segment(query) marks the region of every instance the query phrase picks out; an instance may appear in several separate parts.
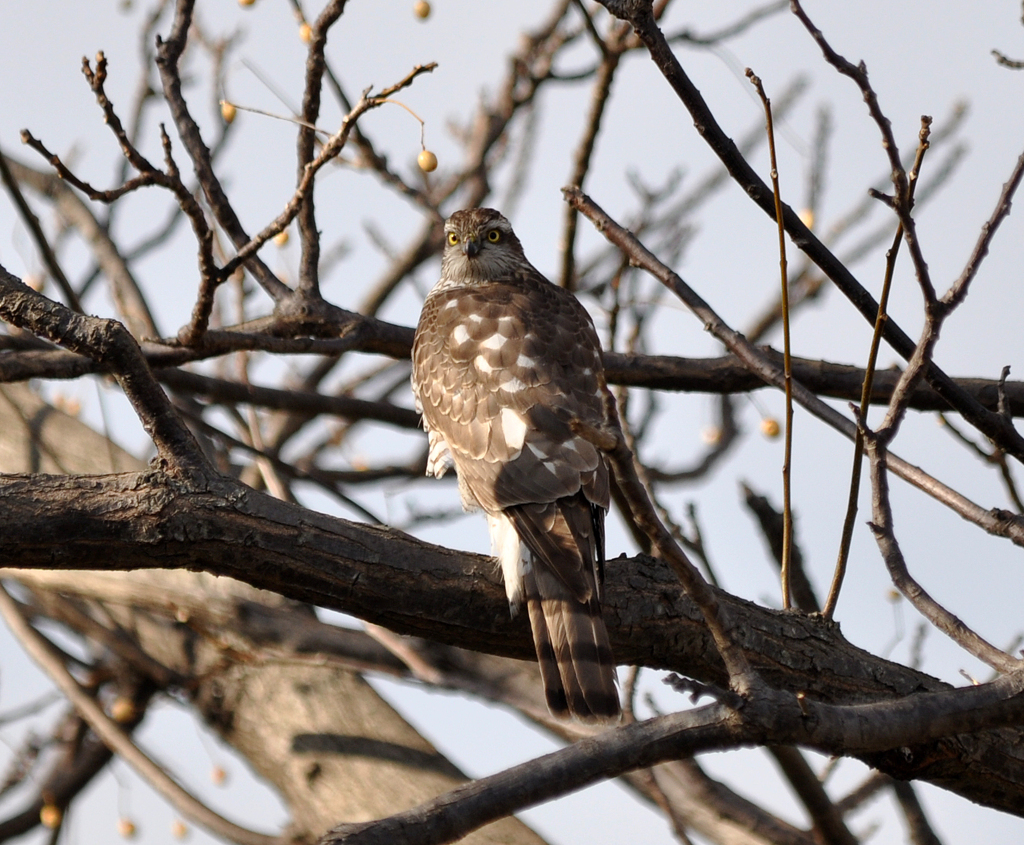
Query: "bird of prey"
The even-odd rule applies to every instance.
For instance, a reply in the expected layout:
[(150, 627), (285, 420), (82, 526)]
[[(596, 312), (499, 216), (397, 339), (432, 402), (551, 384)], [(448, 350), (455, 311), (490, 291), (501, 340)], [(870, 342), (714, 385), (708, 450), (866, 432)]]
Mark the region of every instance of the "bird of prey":
[(589, 314), (571, 293), (551, 283), (529, 263), (507, 219), (491, 208), (459, 210), (445, 222), (441, 277), (425, 300), (413, 345), (412, 385), (429, 443), (427, 474), (439, 477), (454, 466), (464, 509), (485, 511), (513, 615), (526, 602), (548, 705), (553, 714), (587, 720), (615, 719), (620, 713), (614, 663), (599, 603), (604, 563), (604, 518), (609, 505), (609, 471), (604, 455), (578, 431), (607, 427), (614, 412), (604, 377), (599, 339)]

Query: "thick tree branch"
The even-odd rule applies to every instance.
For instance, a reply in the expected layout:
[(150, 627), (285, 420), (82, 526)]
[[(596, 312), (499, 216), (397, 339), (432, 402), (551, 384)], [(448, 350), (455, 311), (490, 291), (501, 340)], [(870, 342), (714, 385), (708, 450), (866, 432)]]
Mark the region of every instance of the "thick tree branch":
[(239, 845), (278, 845), (280, 838), (263, 835), (231, 823), (205, 805), (172, 778), (165, 767), (157, 764), (140, 749), (131, 739), (103, 710), (94, 698), (86, 693), (43, 639), (24, 619), (10, 595), (0, 585), (0, 613), (27, 651), (74, 706), (93, 731), (146, 781), (183, 814), (206, 829)]
[(864, 754), (881, 749), (885, 744), (909, 747), (937, 739), (961, 725), (994, 726), (1019, 723), (1024, 717), (1024, 673), (1015, 673), (990, 684), (947, 692), (911, 696), (895, 703), (840, 706), (811, 703), (799, 707), (794, 697), (775, 693), (757, 696), (738, 711), (716, 704), (625, 726), (464, 786), (410, 811), (374, 822), (339, 825), (321, 841), (323, 845), (389, 845), (399, 837), (405, 845), (442, 845), (491, 820), (629, 770), (707, 751), (739, 747), (743, 744), (764, 742), (770, 736), (784, 737), (788, 744), (806, 745), (831, 754), (840, 745), (850, 754), (850, 743)]
[(18, 279), (0, 267), (0, 317), (10, 323), (92, 359), (112, 373), (127, 397), (170, 471), (198, 479), (209, 474), (211, 470), (198, 445), (153, 377), (135, 340), (120, 322), (77, 314), (29, 289)]
[[(349, 613), (394, 630), (505, 656), (533, 659), (533, 646), (526, 619), (509, 619), (504, 591), (492, 559), (425, 544), (395, 530), (353, 524), (280, 502), (224, 479), (216, 489), (189, 491), (160, 473), (89, 477), (11, 476), (0, 478), (0, 565), (25, 568), (78, 569), (186, 568), (230, 576), (295, 599)], [(882, 660), (845, 643), (835, 626), (818, 619), (766, 610), (716, 590), (717, 599), (751, 665), (769, 685), (830, 702), (882, 701), (948, 687), (929, 676)], [(673, 670), (721, 686), (728, 680), (697, 608), (687, 599), (664, 564), (644, 558), (610, 560), (603, 604), (614, 653), (623, 662)], [(960, 736), (911, 756), (880, 753), (871, 763), (898, 776), (931, 780), (980, 802), (1015, 813), (1024, 807), (1024, 736)], [(49, 540), (56, 535), (65, 539), (57, 547)]]
[[(337, 353), (343, 350), (382, 354), (397, 358), (408, 357), (413, 329), (360, 316), (339, 309), (328, 326), (344, 339), (318, 340), (307, 335), (292, 338), (280, 337), (272, 325), (246, 326), (207, 332), (199, 348), (178, 348), (156, 343), (144, 343), (142, 349), (151, 367), (157, 370), (157, 377), (170, 383), (174, 377), (169, 368), (238, 351), (262, 350), (278, 354)], [(690, 358), (610, 352), (603, 353), (608, 383), (655, 390), (697, 392), (716, 394), (746, 393), (771, 386), (733, 355), (710, 358)], [(0, 338), (10, 349), (0, 356), (0, 382), (26, 381), (33, 378), (72, 379), (104, 372), (103, 368), (88, 358), (37, 344), (38, 349), (19, 349), (8, 339)], [(863, 367), (817, 360), (793, 358), (793, 377), (816, 395), (854, 401), (859, 399), (864, 376)], [(959, 387), (988, 409), (999, 410), (999, 379), (965, 377), (955, 379)], [(927, 384), (915, 384), (908, 398), (908, 408), (920, 411), (950, 411), (950, 405)], [(872, 405), (888, 405), (901, 373), (892, 369), (876, 372), (871, 395)], [(1005, 382), (1006, 409), (1011, 417), (1024, 418), (1024, 381)], [(766, 359), (781, 368), (781, 354), (768, 347), (756, 347)], [(217, 391), (201, 392), (217, 399)], [(266, 407), (277, 407), (269, 399)], [(252, 403), (264, 405), (264, 399)]]

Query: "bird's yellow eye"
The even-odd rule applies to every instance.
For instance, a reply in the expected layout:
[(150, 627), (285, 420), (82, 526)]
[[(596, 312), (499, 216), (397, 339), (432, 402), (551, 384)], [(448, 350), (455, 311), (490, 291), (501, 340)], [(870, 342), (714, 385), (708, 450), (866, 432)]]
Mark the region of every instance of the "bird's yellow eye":
[(491, 243), (498, 243), (501, 239), (501, 231), (492, 229), (487, 234), (487, 240)]
[(459, 244), (459, 239), (458, 235), (453, 232), (449, 232), (447, 235), (447, 243), (452, 246)]

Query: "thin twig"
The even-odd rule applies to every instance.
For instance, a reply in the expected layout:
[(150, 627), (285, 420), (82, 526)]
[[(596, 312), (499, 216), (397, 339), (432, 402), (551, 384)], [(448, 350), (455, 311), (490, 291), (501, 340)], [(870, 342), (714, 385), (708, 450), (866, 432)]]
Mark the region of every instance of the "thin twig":
[(871, 529), (895, 587), (905, 596), (924, 617), (966, 651), (1001, 672), (1010, 673), (1020, 668), (1021, 663), (984, 639), (939, 603), (910, 575), (905, 559), (895, 536), (889, 491), (887, 467), (888, 458), (886, 438), (865, 432), (865, 444), (870, 461), (873, 496)]
[[(589, 31), (602, 56), (597, 72), (591, 96), (590, 110), (576, 151), (572, 173), (568, 183), (581, 187), (588, 173), (602, 121), (610, 96), (612, 83), (620, 63), (631, 28), (625, 23), (618, 23), (606, 39), (601, 37), (581, 1), (576, 3), (583, 15)], [(561, 245), (562, 259), (560, 282), (563, 287), (573, 291), (576, 286), (575, 253), (577, 224), (577, 212), (568, 204), (564, 210), (563, 236)]]
[[(250, 239), (229, 200), (222, 184), (214, 169), (212, 153), (188, 107), (183, 94), (179, 63), (183, 54), (193, 22), (194, 0), (177, 0), (171, 32), (167, 38), (157, 37), (156, 63), (160, 73), (164, 95), (179, 135), (192, 161), (196, 175), (213, 215), (237, 249), (246, 244)], [(246, 266), (275, 303), (286, 299), (292, 292), (257, 256), (253, 256)]]
[[(570, 424), (573, 431), (603, 451), (609, 459), (619, 488), (629, 505), (632, 518), (640, 529), (648, 536), (658, 555), (669, 564), (682, 584), (687, 594), (700, 609), (728, 672), (732, 688), (742, 696), (752, 695), (763, 683), (751, 667), (745, 655), (731, 637), (715, 593), (660, 520), (643, 483), (637, 475), (633, 456), (621, 431), (597, 429), (575, 418)], [(617, 420), (613, 405), (614, 401), (610, 395), (606, 399), (610, 419)]]
[[(705, 329), (720, 341), (752, 372), (769, 384), (781, 389), (785, 386), (781, 367), (732, 328), (676, 273), (662, 262), (628, 231), (616, 222), (588, 196), (573, 188), (562, 188), (565, 199), (578, 207), (607, 239), (623, 251), (634, 265), (647, 271), (675, 293), (686, 306), (703, 322)], [(1010, 538), (1017, 545), (1024, 546), (1024, 522), (1007, 513), (981, 507), (908, 462), (890, 454), (889, 466), (899, 476), (954, 510), (958, 514), (993, 534)], [(798, 381), (793, 382), (794, 399), (812, 414), (851, 440), (856, 436), (856, 424), (825, 403)], [(907, 401), (909, 394), (901, 376), (901, 402)]]
[[(686, 73), (658, 25), (649, 4), (622, 0), (598, 0), (615, 16), (631, 22), (637, 35), (649, 50), (652, 59), (690, 113), (704, 140), (719, 157), (730, 174), (753, 201), (768, 214), (774, 216), (774, 202), (770, 189), (738, 151), (734, 143), (718, 122), (697, 88)], [(864, 317), (873, 323), (877, 313), (877, 303), (849, 271), (808, 228), (789, 206), (784, 206), (783, 217), (787, 232), (796, 245), (810, 257), (836, 285)], [(977, 427), (1019, 460), (1024, 461), (1024, 437), (997, 414), (989, 411), (962, 392), (932, 360), (926, 366), (926, 377), (930, 385)], [(886, 321), (885, 338), (900, 355), (908, 359), (917, 347), (911, 339), (892, 319)]]
[(6, 156), (0, 150), (0, 178), (7, 189), (42, 258), (44, 264), (72, 309), (79, 313), (84, 313), (80, 300), (66, 276), (36, 216), (25, 199), (16, 180), (9, 167)]
[(781, 283), (781, 302), (784, 345), (783, 360), (785, 401), (784, 461), (782, 470), (783, 484), (783, 539), (781, 565), (782, 603), (785, 610), (791, 609), (791, 564), (793, 523), (792, 518), (791, 484), (793, 410), (789, 294), (785, 228), (783, 222), (782, 205), (777, 164), (771, 103), (764, 90), (760, 79), (748, 68), (746, 73), (762, 101), (766, 116), (766, 128), (770, 161), (770, 172), (778, 231)]
[(911, 845), (943, 845), (930, 823), (911, 783), (893, 779), (891, 787), (909, 828)]
[(774, 758), (780, 769), (805, 807), (812, 821), (816, 835), (827, 845), (858, 845), (859, 841), (850, 831), (844, 822), (842, 814), (826, 792), (822, 783), (809, 764), (800, 749), (786, 746), (767, 746), (767, 752)]
[(888, 158), (891, 171), (891, 179), (894, 187), (893, 208), (903, 228), (903, 234), (912, 258), (919, 284), (928, 303), (935, 301), (935, 290), (918, 240), (915, 222), (911, 216), (912, 202), (908, 192), (908, 178), (901, 161), (899, 149), (889, 120), (881, 110), (876, 93), (869, 82), (867, 68), (863, 62), (855, 65), (836, 52), (828, 42), (821, 31), (812, 23), (798, 0), (792, 0), (791, 9), (811, 35), (821, 50), (826, 61), (840, 73), (852, 79), (860, 90), (869, 112), (882, 136), (882, 146)]
[[(854, 442), (854, 453), (847, 507), (842, 530), (840, 546), (833, 578), (823, 614), (828, 620), (833, 617), (846, 571), (857, 512), (864, 446), (863, 433), (859, 427)], [(884, 324), (887, 319), (887, 306), (897, 257), (904, 230), (900, 221), (886, 257), (886, 264), (878, 310), (862, 387), (859, 417), (866, 421), (872, 392), (875, 368)], [(907, 190), (910, 196), (908, 201), (912, 204), (914, 189), (917, 184), (924, 155), (929, 147), (931, 117), (923, 116), (916, 158), (907, 182)]]
[(280, 214), (256, 235), (239, 245), (235, 256), (220, 269), (220, 277), (226, 278), (239, 267), (255, 255), (264, 244), (287, 227), (298, 215), (305, 199), (311, 189), (317, 172), (340, 153), (346, 144), (356, 121), (365, 113), (383, 104), (392, 93), (405, 87), (421, 74), (433, 71), (437, 67), (436, 62), (414, 68), (401, 82), (386, 89), (378, 95), (371, 96), (367, 89), (352, 110), (343, 118), (340, 128), (325, 142), (317, 157), (303, 166), (302, 175), (292, 197)]
[(983, 225), (975, 246), (961, 275), (940, 300), (941, 308), (951, 311), (961, 303), (966, 295), (967, 289), (977, 273), (981, 262), (987, 254), (992, 240), (1003, 220), (1009, 215), (1013, 197), (1024, 176), (1024, 152), (1018, 158), (1015, 166), (1001, 192), (992, 215)]

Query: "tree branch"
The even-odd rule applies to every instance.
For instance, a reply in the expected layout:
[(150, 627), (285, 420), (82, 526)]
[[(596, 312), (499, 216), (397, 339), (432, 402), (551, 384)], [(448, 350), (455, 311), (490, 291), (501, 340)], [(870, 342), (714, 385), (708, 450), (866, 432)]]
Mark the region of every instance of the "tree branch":
[(719, 703), (617, 728), (548, 755), (476, 781), (411, 810), (379, 821), (339, 825), (321, 840), (321, 845), (386, 845), (400, 838), (405, 845), (443, 845), (490, 821), (629, 770), (706, 751), (727, 749), (775, 736), (828, 753), (872, 752), (887, 744), (906, 748), (937, 739), (960, 724), (994, 726), (1019, 723), (1024, 716), (1024, 671), (989, 684), (946, 692), (911, 696), (894, 703), (839, 706), (811, 703), (799, 708), (792, 696), (773, 693), (757, 696), (737, 712)]
[[(675, 56), (653, 16), (650, 3), (643, 0), (600, 0), (610, 13), (631, 23), (637, 35), (649, 50), (652, 59), (692, 116), (696, 128), (744, 192), (774, 220), (774, 199), (770, 189), (741, 155), (733, 142), (721, 127)], [(786, 231), (794, 242), (837, 286), (867, 321), (873, 323), (877, 314), (877, 303), (852, 274), (807, 227), (790, 206), (783, 205), (783, 220)], [(1024, 437), (996, 413), (988, 411), (967, 395), (934, 363), (928, 363), (926, 377), (932, 387), (969, 421), (1020, 461), (1024, 462)], [(889, 345), (907, 360), (913, 353), (916, 345), (891, 318), (885, 325), (884, 336)]]
[[(160, 472), (89, 477), (9, 476), (0, 478), (0, 565), (44, 569), (182, 568), (229, 576), (301, 601), (349, 613), (392, 630), (504, 656), (534, 659), (532, 640), (525, 618), (509, 619), (503, 588), (492, 559), (425, 544), (395, 530), (348, 523), (272, 499), (225, 479), (215, 488), (189, 492)], [(836, 703), (889, 700), (924, 690), (942, 690), (948, 687), (925, 674), (884, 661), (845, 642), (835, 626), (818, 619), (770, 611), (715, 590), (737, 645), (767, 684)], [(664, 564), (642, 558), (609, 560), (602, 604), (614, 654), (625, 663), (669, 669), (719, 686), (729, 681), (697, 608), (687, 599)], [(979, 802), (1017, 813), (1024, 805), (1024, 736), (962, 736), (908, 759), (896, 752), (871, 759), (873, 765), (898, 776), (926, 778)], [(56, 547), (50, 540), (56, 535), (65, 539)]]
[(169, 802), (184, 815), (213, 833), (241, 845), (280, 845), (280, 838), (259, 834), (234, 824), (214, 812), (176, 782), (165, 769), (146, 755), (117, 724), (105, 714), (99, 704), (83, 690), (61, 661), (22, 616), (10, 595), (0, 585), (0, 613), (27, 651), (74, 706), (82, 717), (110, 749), (114, 751)]

